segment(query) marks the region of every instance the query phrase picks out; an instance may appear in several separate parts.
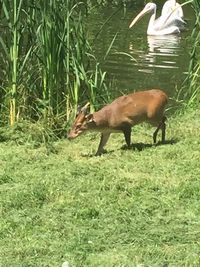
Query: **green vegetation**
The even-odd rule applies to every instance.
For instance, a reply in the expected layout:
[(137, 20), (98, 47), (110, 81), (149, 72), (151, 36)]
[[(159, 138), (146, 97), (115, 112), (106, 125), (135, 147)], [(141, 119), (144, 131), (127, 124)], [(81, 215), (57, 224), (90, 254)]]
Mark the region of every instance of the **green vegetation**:
[(37, 1), (33, 1), (13, 0), (15, 1), (2, 0), (1, 21), (4, 31), (0, 38), (0, 46), (1, 48), (0, 59), (2, 63), (0, 75), (1, 79), (0, 95), (1, 101), (1, 111), (3, 115), (1, 118), (1, 123), (9, 122), (11, 126), (23, 119), (36, 120), (43, 119), (49, 128), (53, 120), (63, 118), (68, 121), (71, 110), (77, 107), (77, 104), (86, 99), (90, 100), (92, 104), (98, 104), (98, 97), (100, 94), (104, 100), (107, 95), (105, 81), (105, 73), (102, 72), (89, 44), (87, 40), (87, 33), (84, 26), (84, 19), (87, 14), (87, 6), (81, 1), (64, 0), (58, 1), (54, 0), (46, 1), (41, 0)]
[[(63, 0), (59, 1), (55, 0), (46, 1), (2, 0), (0, 7), (1, 26), (2, 30), (0, 38), (0, 60), (1, 64), (0, 77), (0, 108), (1, 114), (0, 123), (5, 125), (9, 123), (12, 127), (17, 122), (24, 120), (38, 121), (39, 120), (44, 122), (46, 128), (63, 128), (77, 109), (77, 105), (89, 100), (91, 103), (91, 110), (106, 102), (110, 99), (109, 93), (114, 89), (107, 89), (108, 83), (106, 83), (106, 73), (102, 70), (93, 53), (93, 49), (88, 41), (87, 31), (85, 27), (85, 20), (91, 5), (107, 3), (107, 1), (89, 1)], [(199, 52), (199, 2), (195, 0), (193, 4), (196, 14), (197, 20), (193, 35), (196, 36), (196, 39), (191, 58), (191, 63), (189, 75), (189, 91), (187, 83), (184, 98), (190, 99), (190, 103), (199, 96), (199, 60), (197, 60)], [(125, 4), (130, 1), (113, 1), (112, 3)], [(111, 43), (105, 56), (106, 57), (115, 39), (116, 34)]]
[(0, 58), (1, 62), (0, 77), (0, 98), (1, 124), (9, 124), (13, 126), (0, 127), (0, 267), (50, 267), (61, 266), (64, 261), (68, 261), (71, 267), (95, 267), (182, 266), (200, 267), (200, 207), (199, 203), (200, 187), (200, 158), (199, 119), (200, 115), (199, 102), (199, 79), (200, 75), (199, 46), (199, 1), (195, 0), (193, 4), (196, 11), (197, 20), (193, 35), (195, 39), (187, 84), (183, 89), (184, 95), (184, 110), (168, 119), (167, 128), (167, 144), (152, 146), (152, 129), (147, 126), (136, 126), (133, 130), (132, 139), (135, 144), (131, 150), (123, 149), (124, 139), (122, 135), (113, 134), (106, 147), (108, 152), (100, 157), (94, 157), (99, 141), (98, 134), (88, 134), (70, 142), (65, 139), (58, 139), (66, 134), (65, 124), (69, 122), (71, 112), (76, 109), (77, 104), (89, 99), (93, 105), (101, 101), (106, 102), (109, 97), (105, 82), (105, 73), (101, 70), (89, 44), (83, 21), (87, 13), (86, 6), (79, 1), (72, 0), (28, 1), (18, 0), (10, 1), (2, 0), (0, 7), (1, 23), (6, 26), (0, 37)]
[[(151, 145), (152, 139), (152, 128), (137, 126), (133, 129), (133, 142), (138, 144), (135, 149), (125, 150), (120, 147), (124, 144), (123, 135), (113, 134), (107, 145), (107, 153), (100, 157), (92, 157), (98, 145), (99, 138), (98, 134), (88, 134), (73, 141), (61, 140), (49, 146), (41, 146), (35, 149), (33, 141), (18, 146), (19, 137), (14, 141), (0, 142), (0, 181), (1, 187), (0, 257), (2, 261), (1, 266), (5, 267), (40, 266), (61, 266), (66, 259), (72, 266), (103, 267), (125, 266), (129, 267), (140, 266), (200, 266), (199, 254), (200, 250), (200, 207), (199, 203), (200, 187), (200, 155), (199, 122), (200, 110), (188, 110), (186, 113), (168, 120), (167, 136), (168, 144), (156, 146)], [(5, 134), (1, 133), (1, 139), (6, 139)]]
[(115, 6), (122, 5), (127, 5), (125, 4), (136, 2), (136, 0), (87, 0), (87, 4), (92, 6), (95, 5), (101, 5), (105, 6), (108, 5), (117, 5)]
[(196, 22), (192, 35), (192, 37), (195, 37), (195, 41), (193, 47), (193, 49), (191, 55), (191, 60), (189, 70), (189, 75), (188, 79), (190, 84), (189, 91), (190, 96), (189, 101), (189, 103), (198, 102), (200, 102), (200, 61), (199, 57), (200, 51), (200, 31), (199, 33), (200, 25), (200, 2), (196, 0), (194, 0), (193, 3), (193, 7), (195, 11), (196, 17)]
[(183, 104), (191, 106), (191, 105), (195, 105), (200, 102), (200, 58), (199, 60), (200, 51), (200, 2), (197, 0), (193, 0), (192, 5), (195, 12), (196, 18), (196, 22), (192, 33), (193, 47), (191, 53), (191, 58), (188, 72), (188, 76), (184, 84), (180, 90), (179, 94), (183, 94)]

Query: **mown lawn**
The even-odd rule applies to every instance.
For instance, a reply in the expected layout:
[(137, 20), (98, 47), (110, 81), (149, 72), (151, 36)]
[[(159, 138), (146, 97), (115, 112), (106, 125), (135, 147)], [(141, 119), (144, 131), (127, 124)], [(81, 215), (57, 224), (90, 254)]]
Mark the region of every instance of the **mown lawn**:
[(118, 134), (112, 135), (106, 147), (108, 152), (100, 157), (93, 157), (98, 145), (99, 139), (98, 134), (88, 134), (73, 141), (63, 140), (54, 143), (51, 151), (44, 146), (35, 148), (29, 143), (19, 145), (12, 141), (5, 141), (0, 143), (0, 205), (1, 209), (0, 232), (0, 255), (2, 267), (45, 267), (49, 266), (53, 267), (62, 266), (63, 261), (68, 261), (70, 267), (98, 267), (171, 266), (200, 266), (200, 110), (190, 110), (183, 114), (169, 119), (167, 129), (167, 144), (163, 145), (153, 146), (151, 137), (153, 129), (146, 126), (138, 126), (133, 129), (132, 142), (138, 144), (130, 150), (122, 149), (124, 143), (123, 135)]

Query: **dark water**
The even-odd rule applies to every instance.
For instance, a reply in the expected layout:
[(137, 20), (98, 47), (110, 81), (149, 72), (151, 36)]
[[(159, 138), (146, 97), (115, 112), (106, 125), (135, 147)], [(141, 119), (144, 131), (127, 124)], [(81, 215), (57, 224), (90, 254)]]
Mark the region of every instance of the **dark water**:
[[(189, 38), (191, 35), (195, 20), (195, 14), (190, 6), (183, 7), (184, 12), (184, 16), (187, 21), (187, 30), (177, 35), (153, 36), (147, 36), (147, 26), (149, 21), (150, 15), (143, 17), (133, 28), (129, 29), (128, 27), (133, 18), (143, 9), (144, 5), (142, 0), (140, 5), (136, 5), (127, 9), (125, 14), (122, 9), (117, 12), (111, 7), (103, 10), (91, 16), (89, 21), (90, 33), (94, 36), (109, 17), (112, 16), (108, 23), (106, 23), (101, 32), (95, 40), (95, 47), (97, 58), (102, 64), (102, 68), (107, 72), (109, 79), (113, 81), (117, 94), (124, 93), (135, 90), (140, 90), (148, 88), (161, 88), (167, 92), (170, 96), (175, 96), (182, 83), (186, 76), (190, 59), (191, 41)], [(106, 52), (116, 34), (116, 38), (108, 56), (104, 59)], [(158, 17), (164, 1), (157, 1), (157, 17)]]

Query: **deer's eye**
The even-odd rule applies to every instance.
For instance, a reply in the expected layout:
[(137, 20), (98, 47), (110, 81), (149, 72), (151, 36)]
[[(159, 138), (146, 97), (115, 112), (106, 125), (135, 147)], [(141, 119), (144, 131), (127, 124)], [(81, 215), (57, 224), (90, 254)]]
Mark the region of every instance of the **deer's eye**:
[(76, 129), (79, 129), (82, 125), (83, 124), (79, 123), (76, 125)]

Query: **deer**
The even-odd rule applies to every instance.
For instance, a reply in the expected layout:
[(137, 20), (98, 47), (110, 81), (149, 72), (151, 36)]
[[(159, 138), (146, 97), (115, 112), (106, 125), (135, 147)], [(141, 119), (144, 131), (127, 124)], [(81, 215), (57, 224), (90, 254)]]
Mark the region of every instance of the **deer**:
[(131, 128), (136, 125), (145, 122), (150, 123), (153, 127), (157, 127), (153, 134), (153, 143), (156, 143), (158, 131), (161, 130), (161, 142), (164, 143), (165, 141), (166, 123), (165, 125), (166, 117), (164, 114), (167, 102), (168, 102), (168, 97), (165, 92), (159, 89), (150, 89), (152, 90), (139, 91), (131, 93), (127, 95), (123, 95), (117, 98), (112, 102), (108, 104), (101, 109), (93, 113), (89, 113), (90, 104), (89, 102), (79, 110), (76, 117), (74, 122), (68, 135), (68, 139), (70, 140), (75, 138), (87, 131), (93, 131), (100, 132), (101, 134), (100, 142), (95, 156), (101, 155), (104, 151), (104, 147), (109, 139), (111, 133), (123, 133), (127, 147), (130, 148), (131, 146)]

